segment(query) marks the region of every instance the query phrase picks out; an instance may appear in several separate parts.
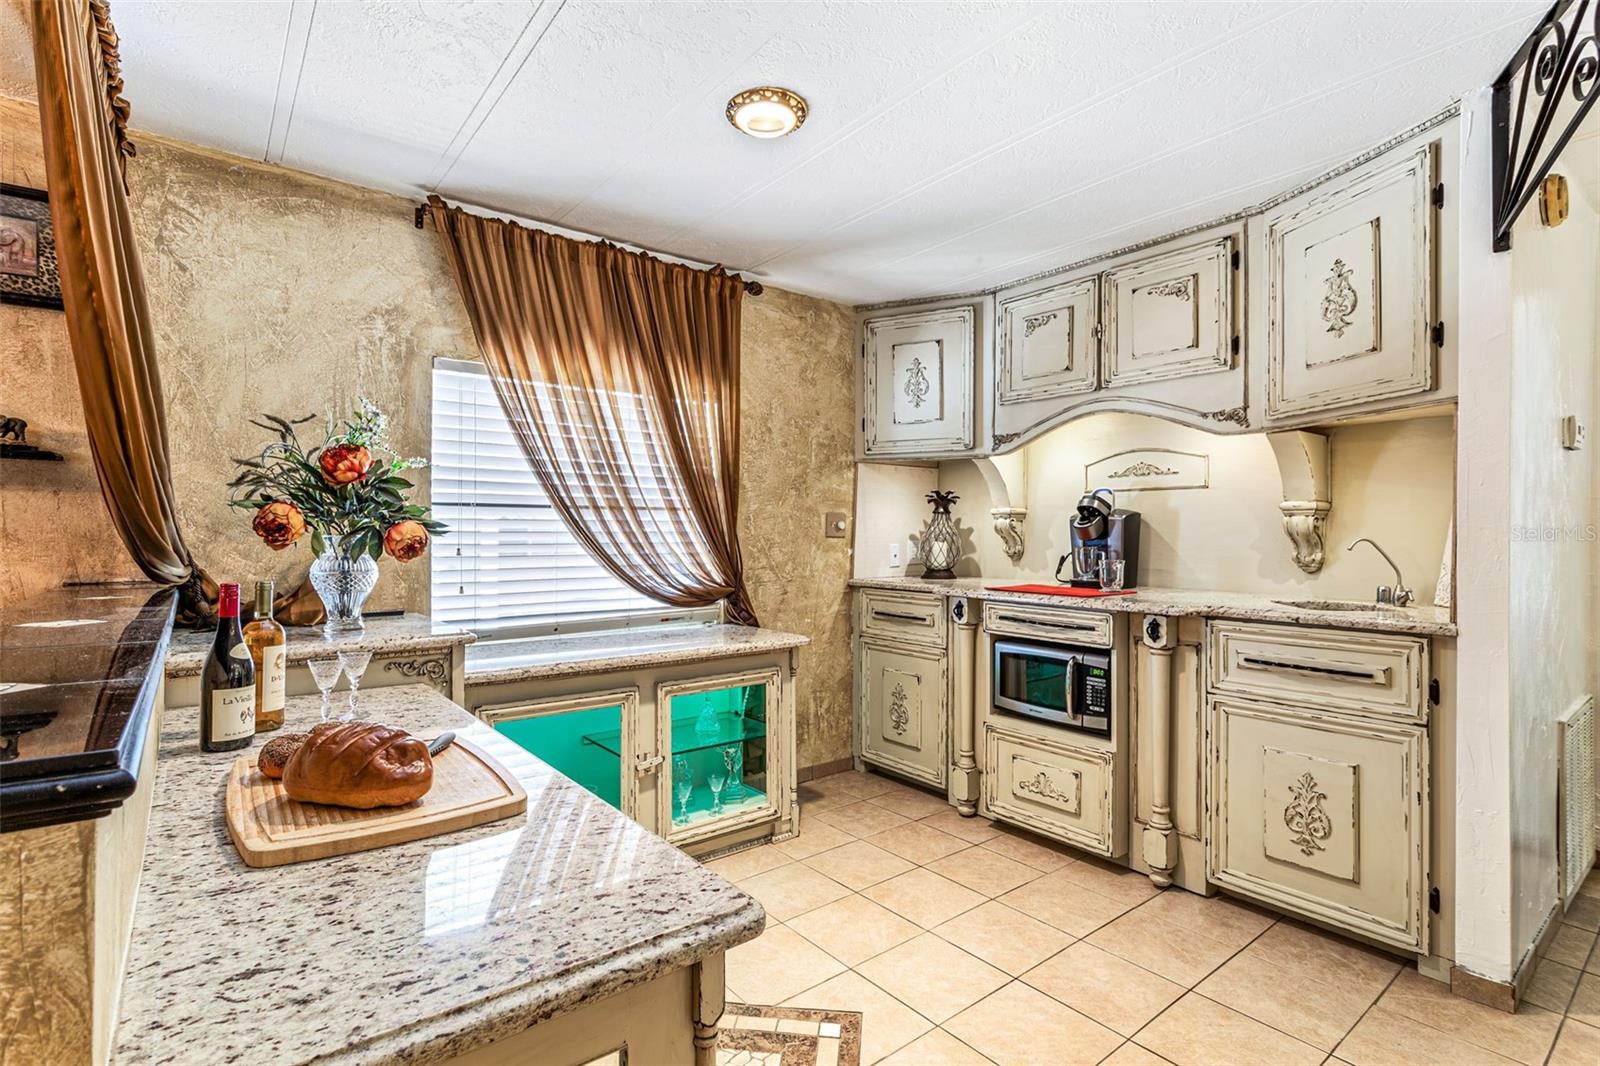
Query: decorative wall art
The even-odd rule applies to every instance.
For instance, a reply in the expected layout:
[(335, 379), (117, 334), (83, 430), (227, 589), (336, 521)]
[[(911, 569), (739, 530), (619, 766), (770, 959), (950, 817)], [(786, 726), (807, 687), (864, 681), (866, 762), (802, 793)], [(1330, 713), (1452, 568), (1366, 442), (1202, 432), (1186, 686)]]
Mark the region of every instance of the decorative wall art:
[(1107, 486), (1117, 492), (1159, 489), (1204, 489), (1209, 487), (1209, 456), (1166, 449), (1133, 449), (1116, 453), (1087, 464), (1085, 468), (1085, 491)]
[(0, 183), (0, 303), (63, 310), (50, 208), (45, 190)]

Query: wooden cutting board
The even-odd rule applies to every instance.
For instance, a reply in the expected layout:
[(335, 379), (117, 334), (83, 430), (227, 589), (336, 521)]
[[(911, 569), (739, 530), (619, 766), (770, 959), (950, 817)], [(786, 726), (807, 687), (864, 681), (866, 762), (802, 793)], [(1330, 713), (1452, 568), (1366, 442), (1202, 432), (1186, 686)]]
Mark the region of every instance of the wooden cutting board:
[(281, 782), (259, 772), (255, 755), (239, 757), (230, 768), (226, 788), (226, 817), (229, 833), (243, 861), (251, 867), (271, 867), (383, 847), (499, 820), (525, 812), (528, 798), (516, 778), (485, 753), (460, 737), (434, 760), (434, 779), (430, 791), (415, 803), (402, 807), (361, 810), (294, 801), (287, 796)]

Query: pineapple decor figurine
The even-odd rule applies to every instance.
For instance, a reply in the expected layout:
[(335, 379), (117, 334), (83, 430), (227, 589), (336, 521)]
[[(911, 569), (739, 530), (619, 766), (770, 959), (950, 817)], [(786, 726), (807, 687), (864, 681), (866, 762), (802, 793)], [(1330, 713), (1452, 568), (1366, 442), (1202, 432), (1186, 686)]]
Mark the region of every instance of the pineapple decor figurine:
[(951, 505), (959, 500), (959, 495), (949, 492), (933, 491), (926, 495), (926, 500), (933, 505), (933, 512), (921, 542), (921, 555), (925, 568), (922, 578), (932, 580), (954, 578), (953, 567), (960, 557), (960, 536), (950, 513)]

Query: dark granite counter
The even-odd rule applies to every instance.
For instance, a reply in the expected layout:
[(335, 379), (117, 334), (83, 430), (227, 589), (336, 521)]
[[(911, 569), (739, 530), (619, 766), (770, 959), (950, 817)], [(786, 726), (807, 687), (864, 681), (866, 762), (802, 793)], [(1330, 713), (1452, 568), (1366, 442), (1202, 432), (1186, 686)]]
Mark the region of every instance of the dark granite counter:
[(0, 833), (105, 816), (132, 794), (169, 643), (177, 598), (175, 591), (144, 586), (110, 585), (59, 589), (0, 605)]

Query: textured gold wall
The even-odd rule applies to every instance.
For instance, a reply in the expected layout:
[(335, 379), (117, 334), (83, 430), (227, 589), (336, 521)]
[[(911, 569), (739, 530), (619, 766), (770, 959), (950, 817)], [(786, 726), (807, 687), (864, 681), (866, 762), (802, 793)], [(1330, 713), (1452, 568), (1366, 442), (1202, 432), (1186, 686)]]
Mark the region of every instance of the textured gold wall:
[[(73, 580), (106, 580), (138, 576), (106, 514), (89, 450), (64, 314), (54, 310), (0, 305), (0, 414), (26, 418), (30, 442), (66, 456), (62, 463), (13, 461), (0, 463), (0, 601)], [(0, 181), (42, 190), (45, 185), (37, 112), (33, 105), (0, 98)]]
[[(250, 534), (247, 514), (226, 507), (224, 485), (232, 473), (230, 458), (256, 450), (265, 435), (248, 421), (262, 411), (288, 415), (347, 410), (358, 395), (368, 395), (392, 415), (394, 443), (407, 454), (428, 454), (432, 357), (477, 357), (456, 289), (432, 232), (414, 229), (406, 199), (141, 134), (130, 171), (131, 199), (156, 327), (181, 524), (197, 558), (218, 580), (299, 579), (311, 561), (307, 544), (275, 554)], [(823, 539), (822, 514), (853, 509), (853, 325), (847, 307), (770, 288), (744, 303), (741, 533), (753, 597), (763, 624), (808, 635), (798, 693), (800, 765), (807, 767), (849, 756), (848, 539)], [(21, 321), (19, 352), (0, 363), (0, 392), (36, 425), (42, 443), (70, 453), (65, 470), (27, 472), (41, 487), (0, 499), (0, 535), (8, 588), (51, 586), (66, 578), (106, 578), (134, 573), (107, 521), (89, 460), (62, 315), (4, 307), (5, 323)], [(427, 610), (428, 568), (424, 560), (403, 567), (386, 558), (371, 607)], [(33, 105), (4, 103), (7, 135), (23, 119), (37, 131)]]
[(846, 306), (768, 288), (763, 296), (744, 300), (742, 338), (741, 543), (755, 607), (763, 626), (805, 634), (813, 643), (802, 651), (797, 700), (799, 764), (803, 769), (848, 757), (851, 747), (851, 668), (848, 582), (851, 567), (848, 538), (824, 539), (823, 514), (828, 511), (852, 512), (855, 474), (853, 458), (853, 320)]
[[(472, 358), (477, 351), (457, 293), (432, 232), (413, 228), (410, 200), (141, 135), (132, 173), (132, 207), (144, 259), (173, 449), (173, 474), (183, 528), (197, 559), (217, 580), (300, 579), (311, 561), (309, 541), (275, 554), (250, 533), (248, 513), (227, 507), (224, 485), (232, 475), (231, 457), (254, 453), (268, 436), (248, 421), (264, 411), (286, 416), (349, 412), (358, 396), (369, 396), (392, 417), (392, 442), (403, 454), (426, 456), (430, 448), (431, 357)], [(385, 556), (370, 608), (426, 609), (428, 582), (427, 558), (402, 566)], [(316, 443), (321, 423), (306, 426), (306, 443)], [(427, 493), (426, 470), (413, 479)]]

